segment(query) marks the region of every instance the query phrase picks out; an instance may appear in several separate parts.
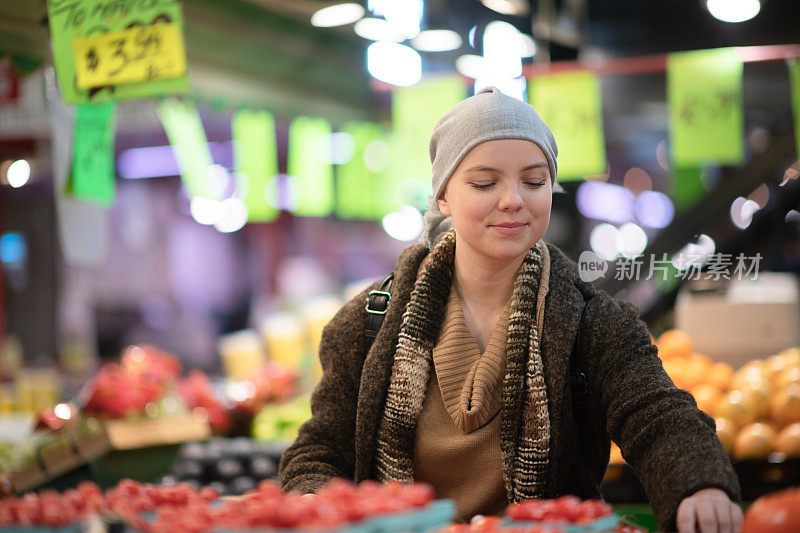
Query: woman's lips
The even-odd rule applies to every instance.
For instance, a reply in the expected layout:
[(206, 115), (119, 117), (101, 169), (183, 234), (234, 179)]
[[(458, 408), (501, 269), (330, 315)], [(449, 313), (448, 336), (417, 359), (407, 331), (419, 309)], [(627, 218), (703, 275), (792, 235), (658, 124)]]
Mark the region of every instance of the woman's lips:
[(524, 223), (503, 223), (490, 226), (495, 229), (499, 233), (502, 235), (511, 236), (518, 235), (524, 232), (527, 226), (528, 225)]

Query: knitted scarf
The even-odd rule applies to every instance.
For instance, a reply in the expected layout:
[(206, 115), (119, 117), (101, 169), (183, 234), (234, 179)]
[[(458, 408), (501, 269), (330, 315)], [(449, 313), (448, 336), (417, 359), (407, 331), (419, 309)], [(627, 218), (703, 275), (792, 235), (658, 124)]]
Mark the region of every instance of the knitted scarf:
[[(540, 335), (536, 323), (536, 305), (542, 266), (542, 244), (540, 240), (526, 255), (515, 282), (510, 309), (507, 342), (507, 363), (501, 398), (500, 424), (503, 471), (509, 502), (543, 495), (548, 461), (550, 436), (549, 414), (540, 348)], [(397, 480), (411, 483), (414, 479), (412, 456), (418, 419), (422, 409), (432, 362), (432, 351), (436, 341), (452, 282), (456, 232), (449, 230), (432, 252), (429, 264), (417, 280), (402, 320), (383, 415), (379, 424), (375, 460), (375, 472), (380, 481)]]

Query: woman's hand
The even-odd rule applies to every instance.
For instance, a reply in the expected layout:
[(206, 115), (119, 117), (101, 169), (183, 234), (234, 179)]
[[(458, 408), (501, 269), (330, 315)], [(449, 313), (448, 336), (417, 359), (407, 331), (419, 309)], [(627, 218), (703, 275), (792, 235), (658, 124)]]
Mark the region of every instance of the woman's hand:
[(740, 506), (730, 500), (726, 493), (719, 489), (713, 488), (707, 488), (698, 491), (692, 495), (682, 500), (677, 509), (676, 525), (680, 533), (741, 533), (743, 516)]

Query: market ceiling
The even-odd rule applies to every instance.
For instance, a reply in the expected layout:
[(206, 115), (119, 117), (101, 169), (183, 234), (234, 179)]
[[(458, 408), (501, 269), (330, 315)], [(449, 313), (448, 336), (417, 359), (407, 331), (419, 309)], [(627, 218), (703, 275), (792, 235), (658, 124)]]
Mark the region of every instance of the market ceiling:
[[(271, 108), (281, 115), (314, 114), (338, 121), (350, 118), (376, 118), (378, 112), (388, 110), (386, 96), (374, 93), (365, 65), (366, 40), (354, 35), (352, 25), (317, 29), (310, 24), (311, 15), (320, 8), (341, 2), (308, 0), (184, 0), (185, 30), (193, 89), (202, 97)], [(752, 20), (736, 24), (722, 22), (712, 17), (701, 0), (531, 0), (529, 15), (518, 16), (501, 15), (476, 0), (426, 0), (423, 27), (449, 28), (458, 32), (464, 41), (460, 49), (450, 52), (423, 53), (423, 67), (426, 72), (453, 72), (456, 57), (477, 51), (470, 46), (467, 34), (474, 25), (479, 32), (490, 20), (508, 21), (524, 33), (533, 32), (539, 46), (536, 62), (549, 53), (552, 60), (572, 60), (581, 57), (625, 57), (701, 48), (796, 43), (796, 2), (785, 0), (762, 0), (761, 12)], [(44, 0), (0, 1), (0, 56), (11, 55), (22, 72), (51, 61)], [(772, 75), (765, 69), (763, 82), (769, 83)], [(663, 91), (654, 91), (654, 99)]]

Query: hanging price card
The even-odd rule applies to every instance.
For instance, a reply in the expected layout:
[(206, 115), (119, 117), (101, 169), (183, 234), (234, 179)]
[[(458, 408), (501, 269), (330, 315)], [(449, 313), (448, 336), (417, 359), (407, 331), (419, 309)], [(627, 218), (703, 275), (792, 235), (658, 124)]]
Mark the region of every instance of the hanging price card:
[(720, 49), (673, 53), (668, 56), (667, 71), (667, 91), (670, 119), (670, 142), (673, 165), (685, 167), (701, 166), (711, 162), (718, 164), (738, 165), (744, 158), (743, 139), (742, 81), (743, 65), (734, 48)]
[(132, 99), (184, 92), (189, 87), (186, 69), (185, 47), (182, 35), (183, 19), (180, 0), (46, 0), (54, 63), (61, 93), (65, 102), (70, 104), (99, 103), (111, 100)]
[(185, 51), (180, 27), (173, 23), (163, 23), (150, 26), (139, 26), (119, 31), (74, 38), (73, 43), (77, 73), (77, 84), (79, 88), (85, 88), (173, 78), (183, 75), (186, 70)]
[(587, 72), (559, 74), (534, 78), (529, 85), (529, 101), (535, 107), (543, 121), (551, 127), (558, 146), (558, 181), (580, 180), (583, 176), (600, 174), (607, 168), (603, 124), (600, 84), (598, 79), (594, 74)]

